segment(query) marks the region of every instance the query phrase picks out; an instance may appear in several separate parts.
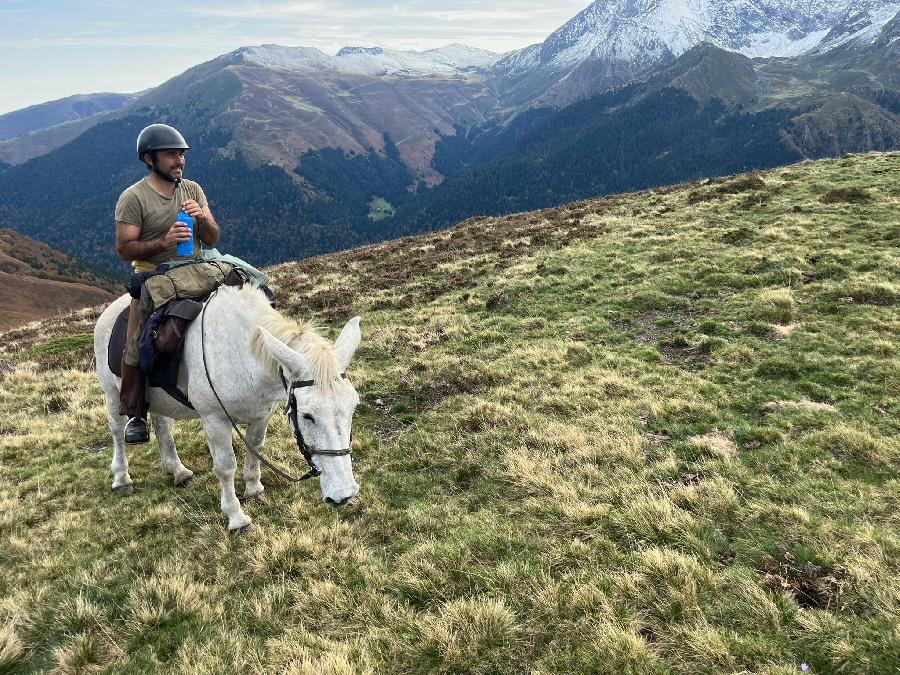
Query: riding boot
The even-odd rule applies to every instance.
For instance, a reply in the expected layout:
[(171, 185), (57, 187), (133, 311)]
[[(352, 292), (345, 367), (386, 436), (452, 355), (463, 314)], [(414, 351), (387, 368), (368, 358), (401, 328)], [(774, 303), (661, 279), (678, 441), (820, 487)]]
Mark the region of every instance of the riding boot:
[(125, 444), (141, 444), (149, 441), (149, 432), (146, 419), (148, 407), (146, 401), (144, 381), (144, 374), (139, 367), (125, 363), (123, 358), (122, 369), (122, 380), (120, 392), (120, 413), (129, 416), (125, 429)]

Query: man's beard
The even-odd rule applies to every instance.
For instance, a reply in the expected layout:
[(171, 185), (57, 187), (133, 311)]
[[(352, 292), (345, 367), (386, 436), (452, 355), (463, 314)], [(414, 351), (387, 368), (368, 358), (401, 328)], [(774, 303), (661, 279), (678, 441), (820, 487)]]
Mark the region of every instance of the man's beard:
[(156, 159), (154, 157), (152, 164), (152, 171), (159, 177), (165, 181), (172, 183), (177, 183), (181, 180), (179, 176), (179, 178), (175, 178), (159, 169), (159, 165)]

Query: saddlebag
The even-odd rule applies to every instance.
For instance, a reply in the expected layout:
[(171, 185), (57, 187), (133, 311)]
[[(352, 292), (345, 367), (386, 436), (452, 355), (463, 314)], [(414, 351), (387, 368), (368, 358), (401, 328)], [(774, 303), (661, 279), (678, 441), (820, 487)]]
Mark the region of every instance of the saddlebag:
[(201, 312), (203, 304), (192, 299), (170, 300), (165, 310), (161, 323), (154, 333), (154, 345), (158, 353), (175, 353), (180, 350), (188, 326)]

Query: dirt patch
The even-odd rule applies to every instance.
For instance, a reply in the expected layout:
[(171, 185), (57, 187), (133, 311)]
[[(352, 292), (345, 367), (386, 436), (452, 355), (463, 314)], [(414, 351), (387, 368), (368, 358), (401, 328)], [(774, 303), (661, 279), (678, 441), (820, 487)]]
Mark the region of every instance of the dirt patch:
[(634, 344), (641, 346), (647, 345), (656, 346), (667, 362), (689, 368), (709, 361), (710, 353), (701, 345), (691, 344), (686, 333), (697, 317), (691, 310), (691, 308), (665, 311), (651, 311), (627, 317), (610, 317), (610, 323), (618, 330), (629, 334)]
[(664, 431), (647, 431), (641, 433), (641, 436), (648, 440), (651, 444), (660, 445), (670, 440), (670, 436)]
[(707, 448), (719, 455), (727, 459), (732, 459), (738, 455), (739, 450), (734, 440), (734, 432), (730, 431), (722, 431), (714, 429), (702, 435), (693, 436), (687, 439), (691, 443), (698, 446)]
[(780, 410), (802, 410), (832, 412), (838, 411), (832, 404), (817, 402), (807, 400), (795, 401), (781, 400), (766, 403), (760, 407), (763, 412), (770, 412)]
[(825, 609), (833, 609), (838, 607), (840, 597), (853, 580), (853, 576), (843, 568), (837, 567), (829, 570), (821, 566), (808, 561), (801, 566), (794, 555), (782, 548), (775, 557), (767, 556), (759, 563), (758, 570), (766, 575), (761, 585), (771, 590), (792, 595), (801, 607)]
[(680, 487), (691, 486), (696, 486), (703, 480), (703, 476), (697, 473), (687, 472), (682, 472), (676, 480), (666, 480), (658, 479), (654, 482), (666, 491), (669, 492)]

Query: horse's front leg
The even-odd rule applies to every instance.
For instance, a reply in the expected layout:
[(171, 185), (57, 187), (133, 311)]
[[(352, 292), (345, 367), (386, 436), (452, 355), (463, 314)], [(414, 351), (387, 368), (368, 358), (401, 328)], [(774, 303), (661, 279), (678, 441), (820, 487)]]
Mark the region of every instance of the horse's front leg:
[(192, 479), (194, 474), (182, 464), (177, 452), (172, 431), (174, 423), (171, 418), (153, 414), (152, 419), (154, 431), (159, 445), (161, 463), (165, 471), (173, 476), (175, 486), (180, 487), (184, 486)]
[(234, 484), (234, 478), (236, 471), (236, 461), (232, 443), (231, 427), (226, 419), (217, 417), (205, 417), (202, 422), (212, 457), (214, 472), (220, 481), (220, 501), (222, 513), (228, 518), (228, 528), (230, 532), (248, 527), (252, 521), (243, 511), (236, 495)]
[[(255, 454), (247, 450), (245, 456), (243, 473), (245, 485), (244, 499), (255, 497), (263, 493), (264, 487), (261, 482), (260, 462)], [(270, 417), (252, 423), (247, 427), (246, 437), (249, 447), (259, 453), (263, 446)]]

